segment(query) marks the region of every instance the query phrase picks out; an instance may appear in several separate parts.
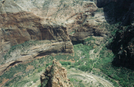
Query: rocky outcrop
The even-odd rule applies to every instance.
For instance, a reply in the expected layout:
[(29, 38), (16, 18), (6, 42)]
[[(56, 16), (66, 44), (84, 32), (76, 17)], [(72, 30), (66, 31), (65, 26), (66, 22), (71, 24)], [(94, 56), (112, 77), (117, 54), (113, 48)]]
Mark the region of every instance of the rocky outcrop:
[(61, 66), (61, 64), (55, 60), (53, 60), (53, 64), (52, 65), (47, 67), (45, 73), (43, 73), (40, 77), (41, 83), (41, 87), (73, 87), (73, 86), (70, 82), (70, 81), (67, 77), (67, 72), (65, 68)]
[[(97, 36), (102, 37), (107, 36), (108, 33), (106, 29), (104, 28), (100, 28), (100, 25), (98, 24), (105, 22), (103, 11), (102, 13), (98, 12), (97, 11), (96, 13), (97, 9), (91, 9), (90, 11), (85, 12), (78, 14), (77, 13), (76, 21), (72, 24), (70, 24), (68, 28), (69, 36), (72, 42), (77, 42), (82, 41), (89, 36)], [(93, 5), (92, 5), (92, 8), (96, 7)]]
[(97, 27), (94, 27), (88, 24), (85, 24), (81, 27), (77, 27), (74, 34), (69, 36), (71, 37), (70, 38), (72, 42), (77, 42), (82, 41), (89, 36), (98, 36), (102, 37), (107, 36), (105, 35), (109, 33), (106, 31), (104, 30), (106, 29), (101, 29)]

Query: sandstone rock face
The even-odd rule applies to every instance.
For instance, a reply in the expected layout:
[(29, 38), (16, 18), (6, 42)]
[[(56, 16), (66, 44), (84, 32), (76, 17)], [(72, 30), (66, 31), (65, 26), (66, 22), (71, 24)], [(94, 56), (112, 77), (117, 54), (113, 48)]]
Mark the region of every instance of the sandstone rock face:
[(70, 37), (71, 41), (75, 41), (73, 42), (78, 41), (82, 41), (89, 36), (98, 36), (102, 37), (106, 35), (108, 32), (104, 30), (106, 29), (101, 29), (97, 27), (94, 26), (94, 27), (88, 24), (83, 24), (83, 26), (82, 27), (78, 26), (80, 27), (75, 27), (76, 29), (74, 34), (72, 35), (70, 35)]
[(9, 56), (6, 60), (2, 61), (6, 64), (1, 65), (0, 68), (0, 74), (3, 72), (9, 67), (21, 62), (26, 62), (27, 60), (31, 60), (39, 56), (51, 55), (49, 54), (54, 53), (73, 53), (73, 47), (71, 42), (70, 41), (60, 42), (55, 42), (55, 40), (50, 41), (50, 40), (48, 41), (41, 41), (42, 44), (38, 44), (33, 46), (27, 47), (27, 49), (23, 49), (25, 48), (21, 49), (22, 48), (18, 49), (14, 50), (15, 51), (10, 53), (12, 54), (6, 56)]
[[(86, 37), (95, 35), (98, 36), (104, 36), (107, 34), (104, 29), (102, 30), (98, 28), (98, 24), (103, 22), (104, 20), (105, 22), (104, 15), (102, 12), (101, 14), (96, 12), (97, 8), (94, 2), (81, 0), (22, 0), (24, 1), (16, 0), (5, 0), (0, 2), (0, 33), (0, 72), (2, 72), (7, 69), (10, 65), (15, 64), (13, 63), (23, 62), (27, 60), (35, 58), (38, 56), (40, 56), (52, 53), (73, 53), (73, 46), (71, 41), (80, 41), (85, 39)], [(31, 47), (29, 45), (25, 50), (24, 47), (14, 50), (13, 52), (9, 49), (14, 45), (23, 43), (27, 41), (37, 41), (35, 40), (44, 41), (48, 41), (49, 43), (44, 42), (44, 44), (37, 44)], [(72, 34), (73, 30), (75, 32)], [(6, 63), (7, 64), (2, 64), (2, 63)]]
[(61, 64), (55, 60), (53, 60), (53, 64), (52, 65), (47, 67), (45, 73), (43, 73), (40, 77), (41, 83), (41, 87), (73, 87), (73, 86), (70, 82), (70, 81), (67, 77), (67, 72), (65, 68), (61, 66)]
[(9, 50), (11, 47), (12, 46), (23, 43), (26, 41), (33, 40), (49, 40), (64, 41), (68, 41), (70, 40), (68, 35), (67, 32), (67, 25), (71, 23), (74, 23), (76, 16), (81, 12), (83, 12), (97, 9), (96, 5), (92, 2), (85, 1), (67, 0), (27, 0), (29, 1), (25, 0), (21, 1), (22, 0), (2, 0), (4, 1), (0, 1), (0, 25), (0, 56), (1, 60), (4, 60), (3, 57)]
[(94, 5), (92, 5), (90, 6), (90, 4), (88, 4), (86, 5), (92, 7), (94, 9), (90, 9), (89, 11), (82, 12), (78, 14), (77, 15), (75, 20), (74, 23), (70, 24), (68, 24), (68, 28), (67, 28), (70, 39), (75, 42), (76, 41), (82, 41), (89, 36), (97, 36), (102, 37), (107, 36), (107, 32), (108, 33), (106, 29), (102, 28), (104, 29), (100, 28), (99, 24), (103, 23), (104, 22), (105, 22), (103, 11), (102, 13), (98, 12), (96, 12), (97, 8), (96, 10)]

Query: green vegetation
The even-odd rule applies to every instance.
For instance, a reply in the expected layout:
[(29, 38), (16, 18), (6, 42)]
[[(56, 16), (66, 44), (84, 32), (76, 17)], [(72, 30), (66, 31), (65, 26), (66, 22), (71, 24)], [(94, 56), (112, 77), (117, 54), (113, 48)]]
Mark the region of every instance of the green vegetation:
[(74, 87), (85, 87), (85, 86), (82, 82), (81, 80), (73, 79), (75, 78), (70, 78), (70, 81), (73, 83)]
[(38, 79), (39, 81), (39, 78), (35, 78), (33, 81), (35, 83)]
[(38, 87), (41, 87), (41, 84), (39, 84)]
[(65, 62), (61, 61), (59, 62), (63, 65), (71, 65), (71, 62)]
[[(17, 66), (13, 67), (12, 67), (2, 75), (1, 74), (0, 81), (1, 83), (4, 78), (6, 79), (10, 79), (10, 81), (8, 81), (5, 85), (5, 86), (12, 87), (12, 86), (16, 87), (22, 87), (27, 83), (31, 81), (35, 82), (34, 83), (38, 80), (39, 80), (39, 77), (36, 77), (34, 76), (36, 73), (43, 72), (47, 66), (52, 65), (52, 61), (54, 58), (58, 60), (64, 59), (64, 57), (66, 61), (68, 58), (68, 60), (72, 58), (71, 55), (66, 55), (58, 54), (60, 55), (52, 56), (48, 56), (38, 59), (32, 60), (34, 61), (29, 61), (29, 63), (25, 64), (18, 64)], [(31, 77), (32, 77), (32, 76), (28, 74), (31, 74), (35, 77), (31, 79), (24, 81), (26, 80), (20, 81), (25, 78), (22, 78), (26, 76)], [(34, 67), (34, 69), (29, 69), (27, 72), (26, 69), (28, 65), (30, 65)], [(71, 62), (61, 62), (61, 64), (66, 65), (71, 65)], [(15, 76), (16, 73), (19, 73), (20, 72), (24, 74), (18, 74)], [(20, 85), (21, 83), (21, 86)]]
[[(14, 86), (15, 87), (24, 87), (24, 85), (29, 81), (27, 80), (23, 80), (25, 81), (20, 81), (17, 83), (13, 82), (15, 83)], [(11, 85), (7, 86), (10, 87), (10, 86)], [(16, 79), (16, 81), (17, 81), (17, 80)]]
[[(25, 86), (23, 85), (29, 81), (27, 80), (20, 81), (25, 78), (22, 78), (26, 76), (30, 77), (31, 75), (28, 74), (32, 73), (33, 77), (38, 71), (38, 73), (43, 71), (48, 66), (52, 64), (52, 61), (54, 58), (60, 61), (61, 64), (68, 68), (74, 68), (78, 69), (82, 71), (88, 72), (92, 72), (92, 73), (102, 77), (112, 82), (114, 85), (116, 87), (122, 86), (123, 87), (133, 87), (134, 85), (134, 74), (133, 70), (121, 67), (116, 67), (112, 65), (113, 58), (115, 57), (115, 56), (111, 50), (106, 47), (107, 44), (112, 42), (113, 41), (113, 37), (116, 33), (117, 31), (121, 32), (124, 30), (118, 30), (117, 26), (120, 24), (110, 25), (105, 23), (101, 25), (100, 26), (104, 27), (110, 31), (111, 32), (105, 40), (97, 47), (96, 43), (95, 44), (96, 39), (92, 37), (92, 36), (85, 39), (83, 43), (75, 44), (74, 47), (74, 55), (57, 54), (56, 56), (47, 56), (40, 59), (38, 59), (31, 61), (30, 60), (28, 64), (20, 64), (16, 66), (11, 68), (0, 77), (0, 82), (2, 82), (2, 79), (11, 79), (4, 85), (9, 87), (10, 86), (18, 87)], [(15, 50), (19, 48), (20, 49), (26, 49), (24, 48), (30, 45), (35, 45), (37, 42), (30, 41), (22, 44), (13, 46), (9, 52), (5, 55), (5, 59), (10, 56), (10, 53)], [(84, 84), (80, 81), (74, 78), (70, 78), (70, 81), (73, 82), (75, 87), (84, 87)], [(28, 65), (30, 65), (34, 67), (34, 69), (29, 69), (31, 70), (26, 71), (26, 69)], [(35, 83), (39, 78), (35, 77), (37, 78), (32, 78), (32, 81)], [(15, 74), (21, 72), (24, 74), (18, 74), (16, 78), (15, 75)], [(76, 62), (74, 63), (72, 63), (67, 60), (72, 60)], [(99, 53), (99, 55), (94, 57), (92, 55), (98, 54), (96, 53)], [(90, 51), (93, 50), (93, 52), (91, 56)], [(61, 60), (65, 60), (66, 61), (61, 61)], [(126, 29), (127, 27), (123, 28)], [(40, 87), (40, 86), (41, 85), (37, 86)]]
[(89, 55), (89, 51), (92, 50), (93, 50), (93, 46), (95, 45), (95, 38), (91, 37), (90, 37), (86, 39), (85, 39), (83, 44), (78, 44), (74, 45), (75, 58), (76, 56), (77, 58), (77, 62), (76, 62), (71, 66), (69, 67), (74, 67), (83, 71), (91, 71), (93, 67), (94, 64), (93, 63), (97, 60), (91, 60), (90, 57), (92, 55)]
[[(111, 51), (105, 47), (104, 46), (100, 52), (100, 59), (99, 59), (97, 64), (96, 62), (95, 68), (98, 68), (105, 74), (110, 78), (113, 80), (111, 82), (117, 87), (117, 83), (116, 85), (115, 81), (119, 81), (119, 85), (121, 85), (123, 87), (133, 87), (134, 85), (134, 79), (131, 78), (134, 78), (133, 74), (134, 76), (134, 74), (133, 70), (128, 69), (123, 67), (116, 67), (112, 65), (113, 58), (116, 56), (111, 52), (113, 51)], [(121, 32), (125, 31), (128, 27), (129, 26), (123, 27), (123, 30), (120, 30), (116, 28), (118, 25), (117, 23), (114, 27), (114, 25), (109, 26), (105, 26), (110, 30), (111, 30), (111, 35), (114, 36), (117, 31), (120, 32)], [(112, 41), (112, 38), (109, 39), (108, 37), (109, 41), (110, 39), (109, 43), (113, 42)]]
[(49, 65), (52, 65), (52, 62), (48, 63), (46, 65), (47, 68)]
[[(99, 44), (103, 47), (102, 48), (99, 53), (99, 58), (96, 58), (93, 60), (90, 59), (89, 50), (90, 50), (94, 49), (93, 46), (94, 42), (92, 45), (91, 41), (95, 41), (95, 39), (89, 38), (84, 41), (84, 44), (78, 44), (74, 45), (75, 55), (75, 56), (79, 57), (79, 60), (77, 62), (70, 66), (70, 67), (74, 67), (83, 71), (94, 72), (96, 74), (96, 72), (99, 72), (95, 69), (99, 69), (102, 73), (97, 74), (98, 75), (99, 75), (110, 81), (114, 84), (115, 87), (118, 87), (120, 85), (123, 87), (133, 87), (134, 85), (134, 80), (132, 79), (134, 74), (133, 70), (128, 69), (121, 67), (116, 67), (112, 65), (113, 58), (116, 56), (112, 53), (112, 51), (108, 49), (107, 48), (106, 46), (102, 44)], [(116, 33), (117, 31), (122, 32), (124, 31), (122, 30), (118, 30), (117, 26), (120, 24), (111, 25), (105, 24), (102, 26), (105, 26), (110, 32), (111, 30), (111, 34), (108, 36), (112, 36), (112, 38), (107, 38), (104, 42), (104, 43), (109, 42), (105, 45), (108, 45), (107, 44), (112, 42), (113, 38), (113, 37)], [(95, 49), (94, 51), (94, 53), (97, 53), (99, 49)], [(125, 27), (124, 29), (125, 31), (127, 27)], [(119, 83), (119, 84), (117, 83), (118, 81)], [(89, 44), (91, 45), (88, 45)]]
[(5, 54), (4, 59), (5, 57), (5, 61), (8, 57), (11, 57), (11, 54), (10, 56), (11, 52), (12, 52), (16, 50), (17, 49), (21, 49), (22, 51), (28, 47), (31, 46), (38, 44), (40, 44), (40, 42), (38, 41), (27, 41), (21, 44), (16, 45), (11, 47), (9, 51)]

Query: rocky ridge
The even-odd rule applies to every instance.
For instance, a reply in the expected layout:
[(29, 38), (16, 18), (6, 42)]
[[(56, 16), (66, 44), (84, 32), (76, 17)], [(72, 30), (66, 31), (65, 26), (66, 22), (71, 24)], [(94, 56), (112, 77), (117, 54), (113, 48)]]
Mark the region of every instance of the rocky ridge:
[(47, 67), (45, 73), (43, 73), (40, 77), (41, 83), (41, 87), (74, 87), (71, 83), (69, 79), (67, 77), (67, 72), (65, 68), (61, 66), (61, 64), (55, 60), (53, 60), (53, 64)]

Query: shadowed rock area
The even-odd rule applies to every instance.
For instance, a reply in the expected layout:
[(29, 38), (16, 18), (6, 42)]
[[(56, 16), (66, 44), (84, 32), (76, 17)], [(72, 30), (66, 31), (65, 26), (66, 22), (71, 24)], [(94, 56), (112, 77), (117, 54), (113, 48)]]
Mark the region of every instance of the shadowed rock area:
[(119, 28), (122, 30), (118, 31), (117, 31), (116, 35), (113, 40), (113, 41), (110, 46), (110, 47), (116, 56), (115, 57), (112, 63), (113, 63), (113, 65), (120, 67), (120, 66), (130, 68), (128, 69), (133, 69), (134, 71), (134, 63), (133, 65), (134, 61), (134, 42), (133, 44), (134, 40), (134, 27), (131, 26), (129, 27), (125, 30), (125, 28), (121, 27)]
[(40, 77), (41, 83), (41, 87), (74, 87), (70, 82), (70, 81), (67, 77), (67, 72), (65, 68), (61, 66), (61, 64), (55, 60), (53, 60), (53, 64), (52, 65), (47, 67), (45, 73), (43, 73)]
[(121, 25), (125, 26), (127, 25), (131, 25), (131, 24), (133, 20), (134, 5), (134, 0), (97, 0), (97, 5), (99, 8), (103, 7), (104, 15), (105, 13), (105, 18), (107, 21), (108, 22), (111, 24), (119, 22), (121, 22)]
[[(126, 67), (130, 69), (134, 69), (134, 63), (133, 65), (134, 59), (134, 51), (133, 46), (134, 46), (133, 42), (134, 36), (133, 25), (134, 17), (133, 19), (134, 13), (133, 15), (134, 11), (134, 0), (97, 0), (97, 6), (101, 8), (102, 6), (104, 10), (103, 10), (105, 15), (105, 19), (111, 24), (115, 23), (120, 22), (120, 24), (118, 28), (118, 31), (117, 31), (112, 43), (109, 45), (115, 55), (115, 57), (112, 63), (114, 65), (120, 67), (120, 66), (122, 67)], [(128, 26), (129, 24), (129, 27), (125, 27), (123, 26)]]

